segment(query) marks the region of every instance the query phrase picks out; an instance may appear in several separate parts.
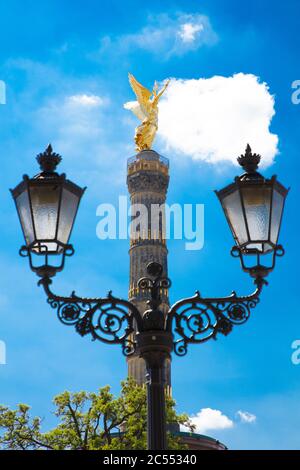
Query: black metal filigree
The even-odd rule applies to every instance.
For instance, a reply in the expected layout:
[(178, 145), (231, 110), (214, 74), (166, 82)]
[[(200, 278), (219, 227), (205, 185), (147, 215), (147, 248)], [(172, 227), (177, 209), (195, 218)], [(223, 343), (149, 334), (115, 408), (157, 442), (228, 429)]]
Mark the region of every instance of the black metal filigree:
[(234, 291), (230, 296), (217, 298), (203, 298), (198, 291), (193, 297), (181, 300), (173, 305), (166, 315), (160, 310), (161, 298), (161, 290), (169, 288), (171, 284), (170, 280), (162, 275), (162, 267), (159, 263), (153, 262), (147, 266), (147, 272), (150, 277), (141, 278), (138, 284), (140, 288), (150, 290), (151, 297), (148, 303), (149, 309), (144, 312), (139, 312), (135, 305), (124, 299), (115, 298), (110, 291), (106, 298), (80, 298), (73, 291), (70, 297), (63, 297), (53, 294), (49, 287), (52, 281), (49, 277), (42, 278), (38, 283), (44, 287), (50, 305), (57, 311), (58, 318), (63, 324), (74, 326), (77, 333), (82, 336), (91, 335), (93, 340), (99, 340), (108, 344), (121, 344), (124, 355), (130, 355), (137, 351), (135, 338), (137, 333), (141, 333), (149, 331), (158, 331), (163, 332), (167, 335), (174, 335), (174, 343), (173, 348), (176, 355), (181, 356), (187, 354), (187, 344), (192, 343), (202, 343), (212, 339), (216, 339), (219, 334), (228, 335), (236, 325), (240, 325), (246, 322), (250, 316), (251, 309), (256, 308), (263, 285), (268, 283), (261, 277), (256, 278), (255, 283), (257, 287), (254, 293), (248, 296), (238, 297)]
[(150, 277), (145, 277), (141, 278), (138, 282), (138, 287), (142, 290), (149, 290), (151, 295), (151, 300), (147, 301), (151, 308), (155, 309), (160, 306), (161, 300), (161, 289), (169, 289), (171, 286), (171, 280), (163, 275), (163, 269), (162, 265), (156, 262), (152, 262), (147, 265), (147, 272)]
[[(44, 242), (34, 242), (28, 245), (29, 246), (24, 245), (20, 247), (19, 254), (22, 257), (28, 257), (31, 270), (36, 273), (39, 277), (46, 278), (53, 277), (57, 273), (64, 269), (65, 262), (65, 258), (68, 257), (73, 256), (74, 252), (74, 247), (70, 244), (64, 244), (55, 238), (51, 240), (46, 240)], [(50, 241), (54, 243), (60, 247), (60, 252), (57, 257), (56, 262), (59, 264), (53, 265), (49, 263), (49, 258), (51, 258), (51, 254), (48, 249), (46, 243)], [(38, 257), (39, 259), (39, 264), (35, 264)], [(35, 255), (35, 263), (34, 262), (34, 253)], [(38, 251), (38, 254), (35, 252)]]
[(268, 276), (268, 274), (274, 270), (276, 262), (277, 257), (281, 257), (285, 255), (285, 251), (282, 245), (274, 245), (270, 257), (268, 265), (262, 264), (265, 254), (255, 250), (252, 254), (252, 265), (246, 265), (245, 258), (245, 251), (241, 247), (234, 245), (231, 250), (231, 255), (235, 258), (239, 258), (243, 271), (249, 273), (253, 278), (264, 277)]
[(136, 348), (135, 340), (133, 340), (134, 324), (139, 325), (141, 321), (141, 317), (138, 311), (134, 305), (125, 300), (113, 297), (111, 291), (106, 298), (84, 298), (78, 297), (73, 291), (70, 297), (63, 297), (53, 294), (49, 287), (52, 282), (50, 278), (42, 278), (38, 284), (43, 286), (48, 298), (48, 302), (52, 308), (56, 310), (59, 319), (64, 325), (74, 326), (77, 333), (82, 336), (91, 335), (93, 340), (99, 340), (108, 344), (121, 344), (124, 355), (130, 355), (134, 353)]
[(250, 316), (251, 309), (255, 308), (259, 300), (259, 296), (263, 286), (267, 282), (261, 278), (256, 280), (257, 288), (254, 293), (249, 296), (238, 297), (234, 291), (230, 296), (222, 298), (202, 298), (199, 292), (196, 292), (195, 296), (177, 302), (169, 311), (167, 321), (167, 331), (174, 331), (175, 338), (174, 345), (174, 350), (175, 354), (182, 356), (187, 353), (187, 343), (202, 343), (212, 339), (216, 339), (218, 334), (227, 335), (230, 333), (235, 325), (240, 325), (246, 322)]
[(147, 265), (147, 272), (150, 277), (143, 277), (138, 282), (138, 287), (142, 290), (149, 290), (151, 298), (147, 302), (150, 308), (143, 313), (143, 331), (150, 330), (165, 330), (165, 317), (163, 313), (159, 308), (161, 304), (161, 293), (162, 289), (168, 289), (171, 285), (170, 279), (162, 275), (163, 273), (163, 269), (162, 265), (156, 262), (152, 262)]

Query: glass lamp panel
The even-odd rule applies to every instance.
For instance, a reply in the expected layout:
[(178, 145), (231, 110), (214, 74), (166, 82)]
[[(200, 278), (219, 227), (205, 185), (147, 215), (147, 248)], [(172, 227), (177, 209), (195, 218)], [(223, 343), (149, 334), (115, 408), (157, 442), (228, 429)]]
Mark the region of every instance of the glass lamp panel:
[(267, 241), (269, 238), (270, 214), (271, 194), (271, 187), (265, 186), (258, 186), (255, 185), (241, 188), (241, 192), (244, 204), (250, 239), (250, 241), (258, 242), (250, 247), (255, 249), (255, 247), (261, 251), (265, 251), (264, 243), (260, 244), (259, 242)]
[(30, 190), (31, 202), (32, 206), (33, 218), (37, 240), (48, 240), (55, 239), (58, 214), (58, 209), (60, 196), (61, 186), (56, 184), (46, 184), (42, 185), (31, 185)]
[(27, 189), (17, 196), (15, 200), (19, 216), (23, 230), (25, 239), (27, 245), (31, 244), (34, 240), (34, 233), (31, 215), (30, 207), (30, 203)]
[(77, 212), (80, 196), (76, 195), (65, 187), (62, 192), (62, 197), (60, 211), (58, 229), (58, 237), (57, 235), (58, 240), (65, 244), (67, 244), (69, 240), (70, 235), (74, 220)]
[(264, 251), (263, 248), (263, 243), (253, 243), (249, 242), (246, 247), (246, 250), (253, 250), (262, 252)]
[(31, 250), (39, 254), (45, 254), (50, 252), (56, 254), (56, 253), (60, 253), (62, 250), (62, 248), (55, 242), (46, 242), (44, 241), (40, 243), (37, 242)]
[(246, 228), (240, 196), (238, 188), (230, 194), (229, 194), (222, 199), (222, 204), (226, 215), (231, 225), (233, 231), (239, 244), (241, 245), (247, 242), (248, 240), (247, 232)]
[(258, 242), (252, 243), (251, 242), (247, 244), (246, 249), (247, 250), (253, 250), (258, 251), (262, 253), (266, 253), (273, 250), (273, 247), (268, 243), (263, 242), (261, 243), (256, 243)]
[(275, 244), (277, 244), (279, 233), (282, 215), (284, 204), (285, 196), (281, 194), (274, 188), (273, 193), (272, 209), (271, 226), (271, 241)]

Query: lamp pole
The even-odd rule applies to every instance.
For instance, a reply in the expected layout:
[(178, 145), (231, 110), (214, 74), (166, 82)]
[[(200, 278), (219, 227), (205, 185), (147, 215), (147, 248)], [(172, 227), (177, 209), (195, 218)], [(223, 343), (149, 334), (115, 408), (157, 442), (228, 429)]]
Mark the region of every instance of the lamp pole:
[[(52, 147), (48, 146), (45, 152), (37, 156), (42, 172), (33, 178), (25, 176), (22, 182), (12, 191), (26, 243), (20, 250), (21, 255), (29, 258), (30, 267), (40, 278), (38, 284), (43, 287), (49, 304), (57, 311), (58, 318), (63, 324), (73, 326), (81, 336), (89, 335), (94, 339), (110, 344), (120, 344), (124, 355), (129, 356), (136, 352), (145, 360), (147, 372), (147, 437), (149, 450), (163, 450), (167, 448), (165, 399), (165, 365), (173, 353), (179, 356), (185, 356), (189, 344), (202, 343), (230, 333), (234, 326), (243, 324), (248, 320), (251, 310), (257, 305), (262, 288), (267, 282), (264, 278), (274, 269), (276, 257), (284, 255), (284, 249), (277, 244), (287, 190), (274, 178), (266, 179), (256, 171), (261, 157), (252, 153), (249, 145), (238, 161), (246, 172), (230, 185), (217, 193), (236, 243), (232, 251), (233, 256), (239, 257), (244, 271), (249, 273), (254, 280), (255, 290), (251, 295), (239, 296), (234, 292), (226, 297), (203, 298), (197, 290), (195, 295), (178, 301), (164, 314), (160, 308), (162, 304), (162, 295), (171, 285), (171, 280), (163, 275), (163, 267), (159, 262), (153, 261), (147, 265), (147, 276), (139, 279), (138, 288), (149, 293), (148, 310), (140, 311), (133, 302), (113, 296), (111, 292), (104, 298), (86, 298), (77, 296), (74, 291), (70, 296), (58, 296), (51, 291), (52, 277), (64, 267), (65, 257), (72, 255), (74, 251), (69, 240), (83, 190), (55, 171), (61, 157), (53, 152)], [(264, 254), (271, 254), (271, 264), (265, 266), (262, 262)], [(60, 264), (50, 264), (51, 255), (60, 256)], [(255, 261), (250, 266), (245, 262), (248, 255)], [(35, 257), (42, 261), (36, 264)]]

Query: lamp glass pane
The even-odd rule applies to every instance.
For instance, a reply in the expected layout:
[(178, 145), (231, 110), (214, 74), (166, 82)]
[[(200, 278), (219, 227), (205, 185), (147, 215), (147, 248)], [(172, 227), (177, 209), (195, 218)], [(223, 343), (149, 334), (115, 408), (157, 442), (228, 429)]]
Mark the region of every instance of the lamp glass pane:
[(60, 196), (60, 186), (56, 184), (54, 185), (46, 184), (48, 185), (31, 186), (30, 189), (31, 200), (33, 216), (37, 240), (50, 240), (55, 239), (58, 213), (58, 208)]
[(226, 215), (230, 222), (232, 229), (233, 230), (238, 242), (240, 245), (246, 243), (248, 240), (246, 228), (241, 201), (239, 191), (238, 189), (233, 192), (222, 199), (222, 204)]
[(37, 242), (32, 249), (32, 251), (37, 253), (38, 254), (45, 254), (50, 252), (54, 254), (58, 254), (63, 251), (61, 247), (55, 242), (47, 242), (43, 241), (40, 243)]
[(69, 239), (74, 220), (78, 207), (80, 197), (76, 195), (65, 187), (62, 192), (62, 199), (61, 203), (59, 220), (58, 233), (58, 240), (67, 245)]
[(31, 244), (34, 240), (34, 233), (31, 215), (29, 198), (28, 195), (28, 191), (27, 189), (15, 198), (16, 204), (19, 216), (23, 230), (25, 239), (27, 245)]
[(279, 233), (281, 220), (284, 204), (285, 197), (281, 194), (275, 189), (274, 188), (273, 193), (272, 211), (271, 226), (271, 241), (275, 244), (277, 244)]
[(271, 195), (271, 187), (261, 186), (259, 187), (254, 186), (250, 187), (245, 187), (241, 189), (245, 210), (249, 232), (250, 240), (255, 241), (267, 241), (269, 237), (270, 211)]

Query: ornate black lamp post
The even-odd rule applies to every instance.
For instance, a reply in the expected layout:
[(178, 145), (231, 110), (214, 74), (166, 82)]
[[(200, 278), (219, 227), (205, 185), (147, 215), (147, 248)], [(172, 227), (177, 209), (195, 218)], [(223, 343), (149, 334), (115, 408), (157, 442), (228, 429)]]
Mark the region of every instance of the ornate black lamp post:
[[(257, 170), (261, 157), (257, 154), (252, 154), (251, 149), (248, 143), (245, 154), (238, 157), (238, 163), (247, 171), (241, 176), (236, 178), (234, 183), (220, 191), (216, 191), (237, 245), (232, 248), (232, 255), (240, 258), (244, 270), (250, 273), (253, 278), (264, 277), (275, 267), (275, 257), (284, 255), (283, 246), (278, 245), (279, 234), (285, 201), (288, 190), (278, 182), (276, 176), (266, 180)], [(269, 253), (273, 260), (269, 267), (261, 265), (262, 256)], [(245, 255), (251, 255), (256, 259), (254, 266), (246, 266)]]
[[(235, 182), (217, 193), (236, 242), (231, 254), (240, 258), (243, 269), (253, 277), (256, 288), (251, 295), (240, 297), (234, 292), (227, 297), (203, 298), (198, 291), (194, 296), (180, 300), (171, 307), (165, 316), (160, 309), (162, 289), (169, 289), (172, 281), (162, 276), (162, 266), (154, 261), (147, 266), (148, 276), (139, 280), (139, 288), (150, 292), (149, 309), (142, 313), (129, 301), (114, 297), (110, 291), (106, 298), (82, 298), (73, 293), (67, 297), (55, 295), (50, 288), (53, 276), (63, 269), (65, 257), (74, 254), (73, 246), (68, 244), (80, 200), (84, 190), (56, 173), (55, 168), (62, 158), (54, 153), (50, 145), (37, 158), (43, 172), (31, 179), (25, 176), (22, 182), (12, 191), (21, 223), (26, 243), (20, 250), (20, 255), (29, 257), (31, 269), (41, 278), (38, 284), (44, 287), (50, 306), (57, 310), (59, 320), (66, 325), (73, 325), (81, 337), (90, 334), (94, 340), (99, 340), (109, 344), (120, 344), (125, 355), (131, 355), (137, 350), (146, 363), (147, 371), (148, 434), (148, 448), (153, 451), (166, 449), (166, 434), (164, 380), (164, 364), (173, 351), (179, 356), (186, 355), (188, 343), (202, 343), (221, 334), (228, 335), (234, 326), (245, 323), (249, 317), (251, 309), (257, 305), (263, 285), (267, 283), (265, 277), (274, 269), (276, 256), (284, 255), (283, 248), (277, 244), (287, 190), (274, 178), (266, 179), (256, 171), (261, 157), (252, 153), (249, 146), (238, 160), (246, 173), (236, 178)], [(60, 258), (59, 264), (49, 264), (50, 254)], [(264, 255), (272, 256), (269, 265), (263, 265), (261, 261)], [(249, 265), (245, 263), (248, 256), (255, 261)], [(34, 264), (33, 257), (43, 262)]]
[[(55, 172), (56, 166), (61, 162), (61, 157), (52, 151), (50, 144), (44, 153), (38, 155), (37, 160), (40, 165), (42, 172), (32, 178), (25, 175), (22, 182), (12, 191), (26, 243), (20, 250), (21, 256), (29, 256), (31, 269), (40, 276), (52, 276), (63, 269), (65, 256), (71, 256), (75, 250), (68, 243), (81, 198), (84, 190), (67, 179), (65, 174), (60, 175)], [(56, 255), (61, 261), (59, 265), (53, 266), (49, 265), (48, 255)], [(35, 266), (34, 261), (35, 255), (43, 259), (43, 264)]]

